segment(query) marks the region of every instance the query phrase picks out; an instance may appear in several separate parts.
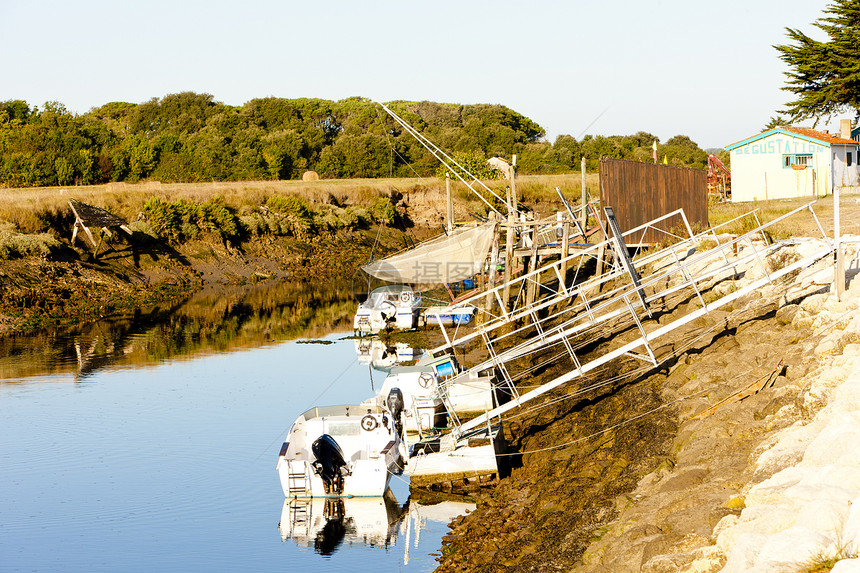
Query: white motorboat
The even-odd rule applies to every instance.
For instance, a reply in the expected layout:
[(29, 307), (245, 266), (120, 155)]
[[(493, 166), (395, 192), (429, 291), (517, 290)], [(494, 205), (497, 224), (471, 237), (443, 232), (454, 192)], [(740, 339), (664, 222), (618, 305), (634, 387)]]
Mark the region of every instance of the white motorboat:
[(406, 330), (415, 328), (422, 303), (421, 293), (405, 285), (387, 285), (373, 290), (365, 301), (359, 305), (354, 320), (354, 330), (361, 333), (376, 333), (388, 327)]
[(277, 466), (282, 487), (286, 497), (306, 498), (317, 497), (380, 496), (385, 492), (392, 475), (402, 472), (405, 448), (400, 439), (399, 420), (402, 408), (402, 399), (399, 404), (393, 403), (394, 413), (379, 404), (344, 405), (312, 408), (299, 416), (292, 426), (279, 454)]
[(441, 426), (444, 422), (445, 414), (449, 411), (456, 415), (481, 414), (495, 407), (492, 377), (486, 376), (479, 376), (475, 373), (460, 374), (458, 364), (452, 356), (442, 356), (435, 358), (424, 358), (413, 366), (399, 366), (391, 368), (379, 394), (381, 400), (390, 395), (391, 391), (397, 387), (402, 393), (404, 402), (404, 427), (407, 432), (423, 434)]

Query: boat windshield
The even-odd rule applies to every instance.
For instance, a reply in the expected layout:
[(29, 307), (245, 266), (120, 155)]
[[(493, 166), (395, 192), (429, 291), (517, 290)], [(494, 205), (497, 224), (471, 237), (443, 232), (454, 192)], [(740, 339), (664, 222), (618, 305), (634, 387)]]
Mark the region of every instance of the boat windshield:
[(391, 302), (395, 304), (405, 303), (409, 303), (420, 300), (422, 294), (418, 291), (404, 290), (395, 291), (389, 290), (382, 291), (378, 290), (373, 292), (372, 292), (369, 298), (374, 303)]
[(360, 434), (360, 424), (357, 420), (356, 422), (330, 421), (327, 425), (327, 433), (333, 437), (342, 436), (356, 436)]

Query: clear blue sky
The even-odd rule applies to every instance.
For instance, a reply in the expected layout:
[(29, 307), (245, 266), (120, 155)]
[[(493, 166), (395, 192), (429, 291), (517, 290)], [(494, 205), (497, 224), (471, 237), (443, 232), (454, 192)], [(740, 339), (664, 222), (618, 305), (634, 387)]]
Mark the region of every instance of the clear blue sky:
[(551, 142), (558, 135), (655, 133), (663, 142), (676, 134), (687, 134), (703, 148), (722, 147), (757, 133), (790, 97), (782, 88), (785, 68), (771, 45), (786, 43), (785, 26), (816, 32), (810, 24), (823, 15), (826, 0), (726, 0), (705, 3), (688, 0), (481, 2), (467, 0), (426, 2), (264, 0), (248, 3), (224, 0), (127, 2), (119, 1), (0, 0), (5, 58), (0, 74), (0, 100), (23, 99), (33, 106), (55, 99), (77, 114), (111, 101), (141, 102), (181, 91), (204, 92), (227, 104), (238, 105), (257, 97), (315, 97), (336, 100), (351, 96), (458, 103), (496, 103), (506, 105), (541, 124)]

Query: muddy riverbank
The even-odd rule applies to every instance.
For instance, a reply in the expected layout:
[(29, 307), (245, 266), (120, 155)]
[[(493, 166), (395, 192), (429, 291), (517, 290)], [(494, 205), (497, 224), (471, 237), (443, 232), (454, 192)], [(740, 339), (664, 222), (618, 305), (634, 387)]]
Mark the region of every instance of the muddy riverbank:
[(30, 256), (0, 260), (0, 335), (33, 332), (40, 329), (58, 327), (77, 327), (98, 320), (130, 314), (143, 307), (176, 303), (205, 288), (218, 290), (274, 280), (301, 283), (351, 285), (353, 276), (360, 265), (366, 262), (373, 248), (382, 253), (403, 248), (405, 233), (388, 228), (384, 234), (371, 231), (344, 231), (306, 241), (285, 237), (260, 236), (233, 247), (216, 237), (201, 237), (178, 246), (171, 246), (136, 233), (132, 240), (109, 245), (96, 257), (85, 247), (66, 247), (51, 257)]

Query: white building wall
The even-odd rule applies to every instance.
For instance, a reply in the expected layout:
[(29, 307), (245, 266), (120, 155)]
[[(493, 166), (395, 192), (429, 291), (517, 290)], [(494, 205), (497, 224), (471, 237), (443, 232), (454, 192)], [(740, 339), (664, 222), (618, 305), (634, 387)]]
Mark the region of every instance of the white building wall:
[[(781, 133), (776, 133), (736, 148), (731, 151), (732, 201), (737, 202), (783, 198), (810, 197), (821, 196), (829, 192), (832, 179), (830, 148), (798, 137), (794, 137)], [(811, 164), (801, 171), (785, 166), (785, 159), (787, 155), (811, 155)]]
[[(835, 186), (848, 187), (858, 186), (857, 152), (857, 148), (841, 145), (833, 145), (833, 162), (832, 179)], [(851, 153), (851, 166), (847, 166), (847, 154)]]

